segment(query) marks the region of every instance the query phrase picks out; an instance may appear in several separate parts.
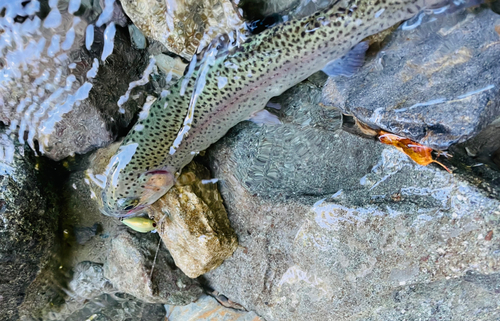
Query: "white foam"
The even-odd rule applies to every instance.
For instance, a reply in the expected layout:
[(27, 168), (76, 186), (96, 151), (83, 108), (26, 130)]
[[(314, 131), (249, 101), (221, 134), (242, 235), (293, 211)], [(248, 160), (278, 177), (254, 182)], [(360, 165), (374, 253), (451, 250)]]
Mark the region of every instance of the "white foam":
[(379, 18), (383, 13), (385, 10), (385, 8), (383, 8), (379, 10), (375, 13), (375, 18)]
[(112, 21), (106, 28), (104, 32), (104, 44), (103, 51), (101, 57), (101, 61), (105, 61), (107, 57), (111, 54), (112, 54), (114, 46), (114, 37), (116, 32), (116, 28), (114, 23)]
[(60, 48), (60, 36), (56, 34), (52, 37), (51, 42), (47, 50), (47, 53), (48, 57), (53, 57), (59, 52)]
[(225, 87), (228, 82), (227, 77), (217, 77), (218, 81), (218, 88), (221, 89)]
[(156, 62), (154, 57), (152, 56), (151, 55), (150, 60), (148, 65), (144, 71), (142, 76), (140, 80), (130, 82), (129, 85), (128, 89), (124, 95), (122, 95), (117, 103), (120, 108), (124, 103), (128, 101), (132, 89), (138, 86), (144, 85), (148, 83), (149, 81), (149, 76), (152, 72)]
[(45, 19), (43, 25), (46, 28), (52, 28), (54, 29), (60, 26), (62, 21), (62, 17), (60, 11), (56, 8), (58, 7), (52, 7), (51, 11), (50, 12)]
[(91, 79), (96, 77), (98, 71), (99, 63), (99, 62), (97, 58), (94, 58), (93, 64), (91, 69), (88, 71), (86, 75), (88, 79)]
[(190, 101), (187, 114), (184, 121), (182, 129), (180, 130), (169, 151), (170, 155), (174, 154), (177, 149), (180, 145), (184, 137), (187, 133), (191, 127), (195, 110), (196, 104), (198, 98), (201, 94), (206, 84), (206, 76), (211, 66), (214, 65), (216, 56), (218, 51), (216, 48), (210, 48), (205, 54), (202, 60), (202, 64), (199, 70), (199, 73), (195, 83), (195, 87), (192, 95)]
[(95, 25), (91, 24), (87, 26), (85, 36), (85, 45), (87, 50), (90, 50), (94, 40), (94, 26)]
[(81, 4), (81, 0), (70, 0), (69, 3), (68, 8), (68, 12), (71, 14), (75, 13), (79, 9)]
[(131, 143), (129, 144), (120, 146), (118, 152), (111, 158), (104, 175), (105, 177), (109, 177), (110, 171), (113, 170), (111, 178), (111, 183), (115, 188), (118, 184), (118, 177), (121, 172), (130, 162), (132, 158), (135, 154), (139, 143)]
[(69, 50), (73, 44), (73, 43), (75, 39), (75, 29), (72, 27), (66, 34), (65, 40), (64, 41), (61, 46), (62, 49), (65, 50)]
[(181, 85), (180, 94), (182, 96), (184, 96), (187, 86), (192, 75), (196, 66), (197, 60), (197, 56), (193, 56), (193, 58), (190, 63), (188, 69), (188, 70), (182, 81)]
[(96, 26), (99, 27), (107, 23), (111, 20), (113, 13), (115, 0), (105, 0), (103, 10), (96, 23)]
[(209, 179), (201, 180), (201, 183), (204, 184), (214, 184), (218, 182), (220, 180), (217, 178), (212, 178), (214, 179)]

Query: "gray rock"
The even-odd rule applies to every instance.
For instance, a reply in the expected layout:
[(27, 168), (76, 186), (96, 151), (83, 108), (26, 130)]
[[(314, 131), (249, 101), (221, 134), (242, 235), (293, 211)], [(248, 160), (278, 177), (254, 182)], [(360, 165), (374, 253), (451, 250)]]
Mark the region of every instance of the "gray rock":
[(113, 237), (111, 244), (111, 248), (104, 266), (104, 275), (111, 281), (118, 291), (130, 294), (147, 303), (160, 303), (176, 305), (185, 305), (196, 300), (203, 292), (197, 280), (188, 278), (184, 273), (175, 267), (173, 260), (166, 249), (162, 247), (158, 236), (151, 233), (145, 234), (135, 234), (125, 231)]
[(500, 148), (496, 150), (492, 155), (492, 159), (499, 169), (500, 167)]
[(134, 25), (128, 25), (129, 34), (130, 34), (131, 41), (136, 48), (141, 49), (145, 49), (147, 45), (147, 41), (145, 37), (139, 29)]
[(209, 43), (219, 35), (236, 31), (233, 35), (237, 40), (240, 36), (240, 32), (244, 32), (243, 24), (231, 1), (225, 0), (181, 1), (174, 1), (170, 3), (162, 2), (153, 2), (141, 0), (136, 1), (126, 0), (120, 2), (125, 12), (144, 35), (162, 43), (169, 51), (189, 60), (201, 49), (205, 48)]
[[(209, 152), (212, 167), (219, 182), (232, 225), (238, 235), (240, 248), (217, 269), (205, 274), (207, 284), (234, 301), (268, 320), (323, 320), (408, 320), (441, 318), (445, 320), (496, 319), (500, 305), (496, 275), (500, 272), (500, 248), (496, 239), (500, 232), (500, 202), (464, 178), (462, 173), (450, 174), (434, 164), (423, 168), (395, 149), (339, 130), (332, 132), (324, 119), (312, 117), (310, 122), (289, 122), (299, 106), (315, 114), (315, 97), (314, 90), (307, 95), (303, 90), (307, 83), (298, 86), (276, 100), (282, 107), (280, 115), (284, 125), (256, 127), (252, 124), (242, 124), (214, 146)], [(300, 100), (297, 106), (289, 106), (289, 102)], [(278, 163), (277, 174), (269, 170)], [(300, 138), (282, 143), (287, 137)], [(471, 281), (471, 274), (482, 275)], [(294, 91), (295, 97), (285, 98)]]
[(55, 234), (59, 212), (55, 194), (49, 179), (37, 171), (36, 166), (42, 169), (46, 169), (43, 161), (36, 160), (32, 152), (21, 147), (10, 138), (2, 131), (0, 135), (0, 271), (1, 278), (0, 287), (0, 308), (2, 320), (18, 320), (18, 307), (24, 300), (29, 286), (40, 272), (44, 269), (55, 250)]
[(500, 118), (494, 121), (476, 136), (463, 143), (451, 146), (448, 151), (454, 156), (448, 161), (460, 172), (461, 178), (480, 188), (493, 198), (500, 198)]
[[(451, 144), (463, 142), (477, 134), (500, 114), (500, 55), (498, 49), (498, 34), (495, 30), (495, 26), (500, 24), (500, 16), (487, 9), (477, 11), (461, 11), (450, 15), (426, 16), (422, 13), (411, 22), (405, 22), (390, 38), (386, 46), (366, 63), (360, 71), (351, 78), (338, 77), (330, 79), (324, 89), (325, 103), (341, 108), (344, 113), (353, 115), (366, 124), (406, 137), (436, 149), (447, 149)], [(412, 23), (416, 23), (422, 16), (424, 23), (419, 27), (410, 30)]]
[(64, 305), (57, 311), (51, 311), (42, 318), (43, 320), (66, 321), (94, 320), (125, 321), (125, 320), (164, 321), (165, 309), (161, 304), (150, 304), (144, 303), (129, 295), (117, 293), (110, 282), (104, 276), (102, 264), (86, 261), (80, 263), (75, 267), (72, 279), (69, 283), (67, 293), (69, 294)]

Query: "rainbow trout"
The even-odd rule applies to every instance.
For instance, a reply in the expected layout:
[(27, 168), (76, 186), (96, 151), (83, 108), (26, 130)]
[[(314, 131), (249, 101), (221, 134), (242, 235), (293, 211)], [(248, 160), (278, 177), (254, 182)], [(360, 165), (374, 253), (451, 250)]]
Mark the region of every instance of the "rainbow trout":
[(161, 197), (172, 187), (178, 174), (196, 155), (224, 136), (229, 129), (264, 108), (269, 99), (282, 93), (325, 67), (331, 62), (344, 56), (363, 39), (388, 28), (401, 21), (409, 19), (425, 7), (436, 4), (436, 0), (354, 0), (350, 1), (338, 1), (329, 8), (299, 20), (292, 20), (273, 27), (251, 38), (239, 47), (222, 56), (213, 48), (207, 50), (205, 57), (197, 69), (192, 69), (171, 88), (169, 94), (156, 100), (143, 115), (124, 140), (117, 153), (111, 160), (106, 172), (107, 180), (102, 195), (105, 214), (113, 216), (126, 216), (135, 214)]

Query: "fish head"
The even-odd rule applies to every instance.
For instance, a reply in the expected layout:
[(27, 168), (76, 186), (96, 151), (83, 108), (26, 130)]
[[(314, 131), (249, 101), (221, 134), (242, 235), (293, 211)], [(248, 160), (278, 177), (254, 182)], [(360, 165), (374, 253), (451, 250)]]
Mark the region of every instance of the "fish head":
[(153, 203), (166, 193), (174, 184), (175, 180), (175, 171), (170, 169), (162, 169), (164, 168), (142, 172), (128, 172), (118, 176), (118, 181), (112, 179), (112, 177), (108, 177), (105, 187), (102, 193), (103, 206), (102, 211), (105, 215), (117, 217), (129, 217), (137, 215), (143, 212), (143, 210)]

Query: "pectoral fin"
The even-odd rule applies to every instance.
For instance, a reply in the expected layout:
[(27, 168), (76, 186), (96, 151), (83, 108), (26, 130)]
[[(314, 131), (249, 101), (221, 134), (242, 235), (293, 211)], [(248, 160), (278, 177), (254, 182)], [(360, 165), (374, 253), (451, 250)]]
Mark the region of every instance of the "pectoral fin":
[(248, 120), (260, 126), (263, 124), (270, 125), (277, 125), (281, 124), (281, 122), (276, 115), (272, 114), (266, 110), (264, 109), (263, 109), (252, 114)]
[(364, 64), (365, 54), (369, 46), (368, 42), (366, 41), (360, 43), (352, 48), (347, 54), (342, 57), (332, 61), (327, 64), (323, 70), (328, 76), (333, 77), (337, 76), (342, 75), (349, 77), (355, 74), (360, 68)]
[(155, 201), (169, 190), (174, 184), (175, 178), (171, 170), (165, 170), (162, 169), (158, 170), (153, 170), (148, 172), (144, 174), (144, 189), (141, 195), (140, 203), (148, 205)]

